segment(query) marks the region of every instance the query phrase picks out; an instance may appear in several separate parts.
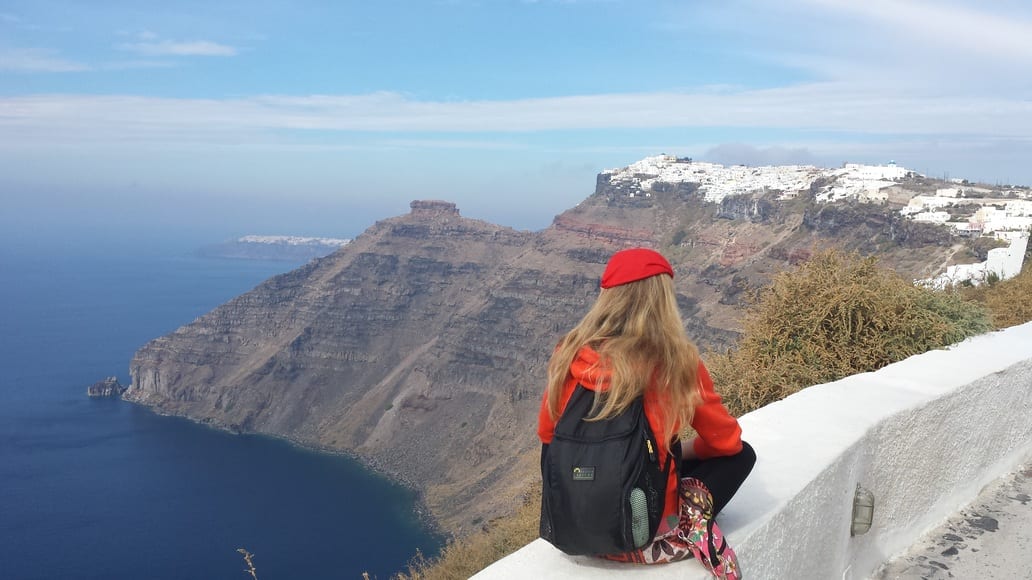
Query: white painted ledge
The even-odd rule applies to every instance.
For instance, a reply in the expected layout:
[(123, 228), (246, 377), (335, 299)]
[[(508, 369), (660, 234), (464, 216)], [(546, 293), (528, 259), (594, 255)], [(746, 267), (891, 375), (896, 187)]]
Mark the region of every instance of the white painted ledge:
[[(745, 579), (865, 579), (892, 556), (902, 552), (923, 534), (975, 497), (983, 486), (1032, 458), (1032, 322), (970, 339), (950, 348), (922, 354), (881, 369), (805, 390), (741, 417), (744, 436), (759, 456), (754, 472), (717, 519), (738, 555)], [(473, 576), (478, 580), (545, 578), (702, 579), (710, 578), (699, 563), (691, 561), (654, 566), (620, 564), (593, 558), (567, 556), (539, 539)], [(857, 482), (875, 493), (874, 525), (866, 535), (849, 536), (853, 496)]]

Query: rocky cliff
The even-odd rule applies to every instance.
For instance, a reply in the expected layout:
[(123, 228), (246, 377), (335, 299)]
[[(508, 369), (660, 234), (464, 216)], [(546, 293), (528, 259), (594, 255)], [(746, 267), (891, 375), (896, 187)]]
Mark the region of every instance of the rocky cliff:
[[(452, 533), (463, 534), (514, 506), (537, 470), (535, 423), (548, 355), (559, 336), (579, 319), (595, 295), (602, 266), (614, 250), (637, 245), (656, 247), (669, 256), (677, 272), (676, 285), (687, 328), (705, 350), (731, 346), (736, 335), (737, 315), (745, 289), (827, 243), (877, 250), (888, 263), (915, 277), (949, 256), (949, 243), (920, 236), (899, 237), (897, 224), (869, 216), (891, 208), (815, 213), (812, 196), (780, 202), (765, 192), (708, 203), (692, 183), (656, 183), (644, 190), (600, 176), (595, 193), (538, 233), (523, 232), (461, 217), (454, 204), (438, 201), (413, 201), (410, 214), (379, 221), (339, 251), (268, 281), (168, 335), (152, 341), (136, 352), (131, 364), (132, 384), (124, 398), (167, 412), (230, 429), (286, 437), (306, 445), (347, 452), (418, 489), (436, 520)], [(922, 247), (921, 260), (911, 259), (915, 247)]]
[(126, 391), (126, 387), (120, 384), (117, 377), (108, 377), (91, 385), (87, 389), (87, 396), (99, 398), (108, 397), (116, 397), (121, 395)]

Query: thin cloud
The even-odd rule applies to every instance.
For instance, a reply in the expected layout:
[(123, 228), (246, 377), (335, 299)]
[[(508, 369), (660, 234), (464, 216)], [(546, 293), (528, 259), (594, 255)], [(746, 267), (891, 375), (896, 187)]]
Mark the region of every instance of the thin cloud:
[(0, 51), (0, 70), (15, 72), (79, 72), (92, 70), (90, 66), (82, 63), (62, 58), (53, 51), (44, 49), (15, 49)]
[(30, 22), (19, 16), (11, 13), (0, 13), (0, 24), (7, 25), (23, 31), (40, 32), (67, 32), (73, 29), (69, 26), (41, 25)]
[(753, 166), (776, 165), (816, 165), (821, 163), (807, 147), (790, 147), (780, 146), (758, 147), (743, 143), (726, 143), (711, 148), (701, 155), (699, 159), (727, 165), (739, 164)]
[(118, 49), (134, 52), (146, 56), (234, 56), (238, 54), (238, 50), (234, 47), (210, 41), (201, 40), (187, 41), (177, 41), (164, 40), (160, 41), (153, 41), (130, 43), (125, 43), (118, 45)]
[(736, 53), (756, 62), (796, 70), (814, 81), (861, 83), (895, 92), (902, 86), (929, 89), (930, 93), (947, 94), (1031, 90), (1030, 77), (1022, 72), (1032, 67), (1032, 10), (1014, 3), (1000, 3), (915, 0), (875, 0), (860, 2), (849, 0), (791, 0), (776, 3), (754, 0), (737, 1), (680, 8), (678, 15), (656, 24), (662, 30), (698, 31), (700, 26), (725, 38), (741, 38)]
[(613, 3), (619, 0), (520, 0), (521, 3), (526, 4), (560, 4), (564, 5), (581, 4), (592, 4)]
[(800, 0), (804, 4), (848, 16), (859, 17), (874, 25), (889, 26), (906, 35), (920, 38), (921, 42), (954, 52), (966, 52), (1000, 59), (1026, 61), (1032, 60), (1032, 21), (1027, 15), (1011, 14), (1004, 16), (991, 12), (990, 4), (980, 3), (977, 8), (951, 4), (943, 1), (930, 2), (917, 0), (868, 0), (861, 2), (846, 0)]
[(112, 61), (101, 64), (97, 68), (103, 70), (125, 70), (148, 69), (153, 69), (174, 68), (180, 66), (177, 62), (165, 60), (129, 60), (125, 61)]
[(444, 149), (477, 150), (524, 150), (529, 148), (524, 144), (495, 140), (444, 139), (414, 139), (389, 139), (382, 141), (383, 145), (396, 148), (429, 149), (439, 150)]
[[(1032, 101), (1004, 95), (992, 97), (939, 96), (920, 93), (895, 93), (887, 89), (839, 83), (819, 83), (774, 89), (715, 92), (658, 92), (490, 101), (447, 102), (414, 100), (396, 93), (336, 96), (270, 96), (241, 99), (183, 99), (128, 96), (48, 95), (0, 98), (0, 128), (9, 123), (88, 132), (91, 127), (140, 133), (158, 128), (186, 132), (199, 128), (225, 130), (305, 130), (399, 132), (519, 133), (551, 130), (728, 127), (791, 129), (898, 135), (988, 135), (1021, 137), (1032, 134)], [(120, 119), (118, 127), (106, 126), (112, 115)]]

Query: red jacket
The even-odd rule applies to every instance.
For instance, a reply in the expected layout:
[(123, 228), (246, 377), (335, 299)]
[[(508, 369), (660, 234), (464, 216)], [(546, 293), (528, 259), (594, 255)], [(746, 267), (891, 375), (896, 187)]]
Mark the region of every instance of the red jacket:
[[(694, 441), (694, 450), (700, 459), (737, 454), (742, 449), (741, 429), (736, 419), (729, 414), (714, 389), (712, 380), (705, 366), (700, 359), (698, 371), (702, 401), (696, 408), (691, 426), (699, 435)], [(571, 365), (569, 374), (564, 384), (560, 405), (560, 415), (565, 408), (578, 383), (590, 390), (604, 390), (609, 387), (610, 373), (606, 368), (597, 368), (600, 355), (589, 346), (581, 347)], [(662, 403), (654, 390), (648, 388), (645, 393), (644, 409), (652, 431), (658, 436), (666, 432), (661, 413)], [(679, 514), (677, 486), (678, 474), (673, 469), (668, 483), (663, 522), (658, 533), (666, 532), (676, 521), (671, 522), (669, 516)], [(538, 432), (541, 442), (547, 444), (552, 441), (555, 423), (549, 416), (547, 390), (540, 406)], [(660, 456), (665, 457), (670, 451), (670, 441), (657, 440)], [(680, 431), (680, 426), (675, 426), (674, 433)]]

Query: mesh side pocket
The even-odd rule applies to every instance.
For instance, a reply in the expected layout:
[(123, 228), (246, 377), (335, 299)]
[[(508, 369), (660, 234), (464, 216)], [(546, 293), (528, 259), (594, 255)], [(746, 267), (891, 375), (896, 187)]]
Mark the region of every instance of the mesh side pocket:
[(631, 523), (633, 543), (635, 548), (640, 548), (646, 544), (651, 539), (650, 520), (649, 516), (648, 503), (645, 492), (639, 486), (632, 489), (629, 500), (631, 512)]
[(660, 489), (656, 484), (656, 478), (665, 478), (666, 474), (658, 470), (655, 477), (644, 477), (643, 494), (647, 503), (649, 526), (650, 532), (654, 534), (658, 527), (661, 519), (665, 501), (665, 489)]

